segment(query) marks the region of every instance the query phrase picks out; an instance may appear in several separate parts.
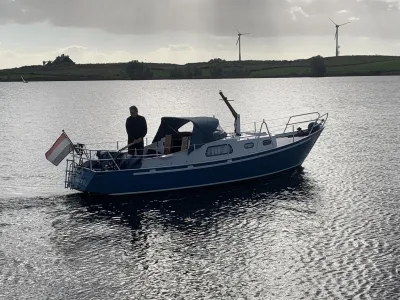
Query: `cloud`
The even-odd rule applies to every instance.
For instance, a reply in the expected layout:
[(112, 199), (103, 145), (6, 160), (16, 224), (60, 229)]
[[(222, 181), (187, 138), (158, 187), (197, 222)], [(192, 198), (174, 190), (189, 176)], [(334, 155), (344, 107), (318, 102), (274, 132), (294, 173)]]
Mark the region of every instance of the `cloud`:
[(394, 2), (388, 2), (387, 10), (389, 11), (396, 10), (400, 10), (400, 2), (396, 1), (392, 1)]
[(10, 58), (8, 59), (13, 58), (14, 58), (18, 57), (17, 53), (14, 52), (9, 50), (4, 50), (6, 51), (0, 51), (0, 58), (6, 58), (4, 59)]
[(358, 21), (361, 19), (358, 17), (356, 17), (352, 16), (354, 17), (350, 17), (347, 19), (351, 22)]
[(0, 0), (0, 24), (29, 24), (46, 22), (56, 27), (92, 28), (119, 35), (127, 34), (140, 36), (159, 35), (170, 35), (178, 33), (185, 33), (196, 35), (206, 34), (220, 37), (234, 34), (233, 22), (241, 30), (251, 32), (251, 38), (264, 37), (307, 36), (325, 35), (330, 28), (328, 17), (337, 11), (337, 24), (348, 20), (340, 17), (350, 12), (356, 12), (359, 19), (360, 26), (354, 28), (347, 33), (356, 36), (364, 35), (394, 37), (398, 36), (397, 28), (400, 27), (399, 0), (285, 0), (140, 0), (14, 0)]
[(168, 49), (168, 51), (175, 52), (191, 52), (196, 50), (192, 47), (188, 45), (183, 44), (179, 44), (177, 45), (170, 45), (165, 49)]
[(177, 63), (182, 64), (195, 61), (208, 61), (211, 57), (210, 52), (205, 50), (199, 49), (194, 49), (191, 45), (179, 44), (177, 45), (169, 45), (165, 47), (162, 47), (154, 51), (150, 52), (146, 55), (146, 61), (153, 62), (166, 62), (173, 61)]
[(0, 51), (0, 69), (17, 67), (27, 65), (40, 65), (43, 61), (54, 60), (59, 55), (63, 54), (70, 55), (73, 60), (77, 63), (95, 63), (118, 62), (126, 62), (135, 58), (134, 54), (123, 51), (115, 51), (106, 53), (100, 52), (96, 49), (86, 47), (77, 45), (73, 45), (56, 49), (51, 51), (43, 52), (20, 52), (8, 50)]
[(292, 4), (310, 4), (316, 1), (317, 0), (285, 0), (288, 2)]
[[(180, 64), (196, 61), (207, 61), (215, 56), (212, 50), (196, 49), (188, 44), (169, 44), (171, 45), (161, 47), (146, 53), (130, 53), (126, 51), (119, 50), (108, 52), (101, 52), (94, 48), (78, 45), (72, 45), (45, 52), (19, 52), (8, 50), (0, 51), (0, 69), (17, 67), (27, 65), (40, 65), (44, 61), (53, 60), (58, 56), (62, 54), (68, 55), (77, 63), (98, 63), (121, 62), (127, 62), (136, 59), (142, 61), (163, 63), (168, 62), (172, 62)], [(236, 53), (234, 48), (229, 51), (219, 50), (218, 56), (225, 55), (231, 56)], [(18, 62), (16, 66), (15, 62)]]
[(297, 14), (302, 15), (304, 17), (309, 17), (309, 15), (305, 12), (304, 11), (301, 7), (297, 6), (296, 6), (289, 8), (289, 11), (292, 16), (292, 20), (297, 21)]

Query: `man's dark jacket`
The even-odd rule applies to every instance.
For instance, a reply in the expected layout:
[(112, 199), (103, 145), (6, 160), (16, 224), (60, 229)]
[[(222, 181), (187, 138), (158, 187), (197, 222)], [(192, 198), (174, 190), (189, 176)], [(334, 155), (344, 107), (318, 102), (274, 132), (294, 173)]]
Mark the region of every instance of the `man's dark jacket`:
[[(132, 116), (128, 117), (126, 121), (126, 129), (128, 136), (128, 143), (132, 143), (135, 139), (142, 138), (143, 138), (143, 140), (147, 133), (147, 125), (146, 120), (143, 116), (137, 115), (136, 117), (132, 117)], [(144, 142), (142, 141), (141, 145)]]

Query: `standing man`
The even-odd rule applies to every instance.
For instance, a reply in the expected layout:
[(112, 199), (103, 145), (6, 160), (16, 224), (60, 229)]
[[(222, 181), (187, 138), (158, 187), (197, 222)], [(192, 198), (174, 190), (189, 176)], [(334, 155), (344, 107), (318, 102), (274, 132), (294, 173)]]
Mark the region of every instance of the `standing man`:
[(128, 137), (128, 153), (134, 155), (136, 150), (137, 155), (142, 155), (144, 147), (144, 142), (143, 140), (147, 133), (147, 126), (146, 119), (142, 116), (138, 115), (138, 110), (136, 106), (130, 106), (130, 114), (131, 116), (127, 118), (126, 123), (126, 129)]

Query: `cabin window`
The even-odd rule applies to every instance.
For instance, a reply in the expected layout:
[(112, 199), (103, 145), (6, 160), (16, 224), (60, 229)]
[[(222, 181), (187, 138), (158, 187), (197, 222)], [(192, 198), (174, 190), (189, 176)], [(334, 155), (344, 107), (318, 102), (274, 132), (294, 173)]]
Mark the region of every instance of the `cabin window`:
[(212, 146), (207, 148), (206, 152), (206, 156), (208, 157), (213, 156), (224, 155), (229, 154), (233, 152), (233, 148), (228, 144), (223, 144), (225, 145)]
[(246, 143), (244, 146), (245, 149), (249, 149), (254, 147), (254, 143)]
[(266, 140), (263, 140), (263, 145), (266, 146), (271, 144), (272, 143), (270, 139)]

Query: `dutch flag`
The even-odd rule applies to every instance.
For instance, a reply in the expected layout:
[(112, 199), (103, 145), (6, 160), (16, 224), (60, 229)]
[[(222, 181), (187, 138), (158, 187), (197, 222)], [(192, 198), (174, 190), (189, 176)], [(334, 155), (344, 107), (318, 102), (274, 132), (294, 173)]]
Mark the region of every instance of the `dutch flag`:
[(58, 166), (61, 161), (74, 149), (74, 145), (64, 131), (63, 131), (59, 138), (56, 141), (53, 145), (45, 154), (47, 160), (48, 160), (55, 165)]

